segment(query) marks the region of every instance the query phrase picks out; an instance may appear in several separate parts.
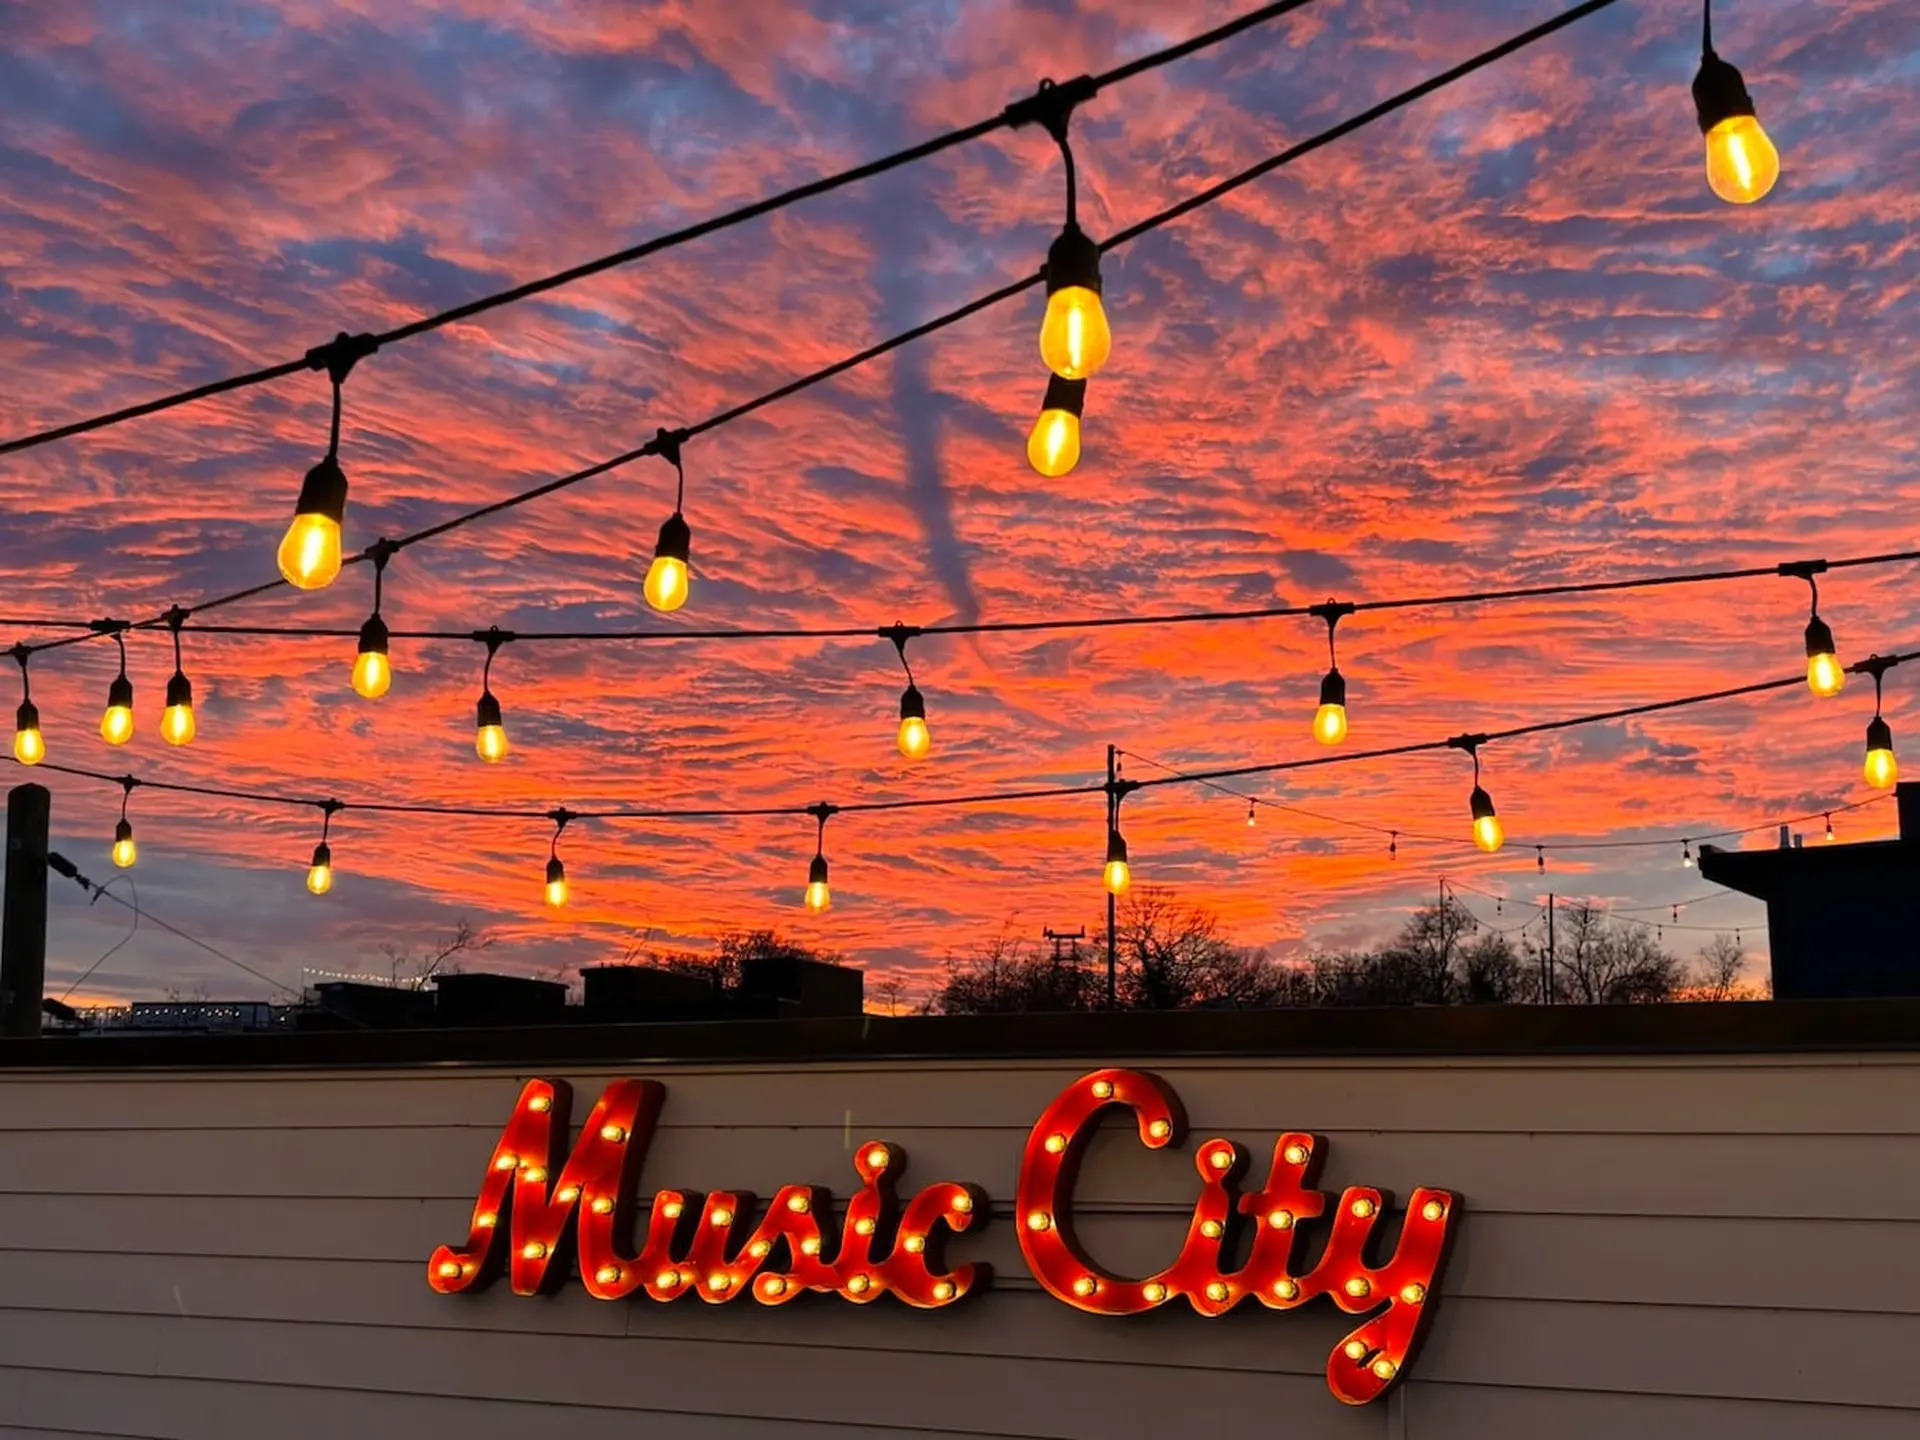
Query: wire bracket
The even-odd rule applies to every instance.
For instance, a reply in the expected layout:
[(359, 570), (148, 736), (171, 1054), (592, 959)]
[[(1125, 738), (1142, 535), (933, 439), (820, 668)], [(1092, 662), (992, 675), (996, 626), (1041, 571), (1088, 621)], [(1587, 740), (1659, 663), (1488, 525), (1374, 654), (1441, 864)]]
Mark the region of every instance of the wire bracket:
[(334, 386), (338, 387), (343, 385), (357, 362), (377, 352), (381, 346), (377, 337), (369, 333), (354, 335), (339, 331), (333, 341), (309, 349), (304, 356), (307, 369), (327, 372)]
[(1078, 105), (1095, 97), (1101, 88), (1092, 75), (1084, 75), (1058, 83), (1049, 78), (1041, 80), (1034, 94), (1012, 102), (1003, 109), (1002, 118), (1010, 127), (1018, 128), (1031, 124), (1039, 124), (1060, 144), (1064, 146), (1073, 111)]

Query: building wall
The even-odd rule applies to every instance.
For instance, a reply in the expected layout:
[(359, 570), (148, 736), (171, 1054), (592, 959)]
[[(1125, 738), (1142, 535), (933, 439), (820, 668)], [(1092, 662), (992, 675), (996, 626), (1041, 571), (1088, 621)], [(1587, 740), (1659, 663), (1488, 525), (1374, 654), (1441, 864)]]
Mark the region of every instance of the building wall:
[[(1455, 1189), (1466, 1203), (1430, 1333), (1406, 1384), (1379, 1405), (1348, 1410), (1325, 1389), (1325, 1354), (1345, 1328), (1330, 1306), (1205, 1320), (1180, 1305), (1130, 1320), (1089, 1318), (1041, 1293), (1022, 1266), (1009, 1212), (1023, 1139), (1043, 1107), (1088, 1066), (1027, 1060), (516, 1071), (478, 1068), (242, 1073), (0, 1071), (0, 1440), (45, 1434), (226, 1440), (407, 1437), (737, 1440), (924, 1440), (940, 1436), (1137, 1438), (1262, 1431), (1344, 1440), (1741, 1436), (1741, 1440), (1879, 1440), (1920, 1435), (1920, 1056), (1238, 1061), (1145, 1063), (1178, 1091), (1197, 1140), (1223, 1134), (1265, 1156), (1281, 1128), (1316, 1130), (1331, 1141), (1320, 1184)], [(949, 1258), (990, 1261), (993, 1286), (950, 1310), (911, 1313), (890, 1299), (859, 1309), (822, 1296), (794, 1308), (593, 1301), (574, 1284), (555, 1297), (432, 1294), (424, 1263), (436, 1243), (459, 1242), (492, 1143), (527, 1072), (573, 1082), (576, 1123), (604, 1079), (635, 1072), (665, 1081), (668, 1096), (642, 1186), (771, 1192), (783, 1182), (855, 1189), (849, 1146), (882, 1137), (907, 1150), (902, 1193), (937, 1178), (976, 1181), (992, 1195), (995, 1222), (949, 1246)], [(1151, 1153), (1109, 1129), (1089, 1153), (1077, 1205), (1089, 1250), (1112, 1271), (1149, 1273), (1177, 1250), (1196, 1185), (1188, 1156)]]

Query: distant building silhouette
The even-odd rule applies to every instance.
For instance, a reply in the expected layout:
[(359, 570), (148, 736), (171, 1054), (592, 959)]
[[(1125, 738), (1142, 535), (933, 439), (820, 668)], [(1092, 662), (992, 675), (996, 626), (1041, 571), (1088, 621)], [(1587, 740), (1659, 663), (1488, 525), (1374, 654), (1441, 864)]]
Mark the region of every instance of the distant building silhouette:
[(1698, 863), (1704, 878), (1767, 902), (1774, 997), (1779, 999), (1920, 996), (1920, 783), (1906, 782), (1897, 786), (1900, 838), (1888, 841), (1802, 845), (1783, 828), (1779, 849), (1734, 852), (1702, 844)]

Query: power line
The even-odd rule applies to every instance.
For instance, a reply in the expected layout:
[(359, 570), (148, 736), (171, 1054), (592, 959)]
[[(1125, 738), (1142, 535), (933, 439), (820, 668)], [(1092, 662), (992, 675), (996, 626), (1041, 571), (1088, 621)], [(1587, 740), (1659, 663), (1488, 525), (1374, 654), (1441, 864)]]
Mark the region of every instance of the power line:
[[(788, 206), (888, 172), (999, 131), (1041, 121), (1046, 90), (1013, 103), (995, 115), (860, 165), (786, 190), (629, 247), (377, 333), (349, 337), (364, 354), (554, 290), (761, 217)], [(262, 384), (301, 372), (326, 370), (332, 345), (321, 345), (299, 357), (59, 427), (0, 442), (1, 455), (92, 432), (203, 399)], [(1217, 45), (1238, 34), (1304, 7), (1312, 0), (1280, 0), (1244, 14), (1185, 41), (1152, 52), (1095, 76), (1083, 76), (1055, 89), (1072, 89), (1075, 104), (1095, 97), (1102, 89)]]
[[(612, 457), (396, 539), (384, 539), (342, 562), (351, 565), (390, 555), (476, 521), (523, 505), (648, 457), (665, 456), (680, 443), (734, 421), (1003, 302), (1043, 283), (1044, 271), (1025, 276), (931, 320), (675, 433), (662, 429), (654, 439)], [(1617, 0), (1588, 0), (1495, 46), (1446, 71), (1417, 84), (1110, 237), (1098, 246), (1103, 253), (1133, 240), (1400, 109), (1610, 5)], [(30, 648), (45, 649), (83, 642), (100, 633), (153, 628), (283, 587), (287, 581), (281, 578), (141, 620), (47, 642)], [(0, 453), (78, 432), (71, 426), (0, 446)], [(136, 407), (107, 421), (150, 411)], [(1256, 22), (1242, 17), (1240, 28)], [(990, 123), (996, 129), (1005, 116)]]

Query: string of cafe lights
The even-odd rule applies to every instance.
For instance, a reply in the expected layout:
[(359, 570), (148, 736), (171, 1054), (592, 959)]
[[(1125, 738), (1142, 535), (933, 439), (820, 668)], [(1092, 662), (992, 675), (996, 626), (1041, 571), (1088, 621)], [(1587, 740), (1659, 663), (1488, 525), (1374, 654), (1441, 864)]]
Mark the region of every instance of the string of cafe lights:
[[(1725, 925), (1696, 924), (1679, 921), (1680, 913), (1691, 905), (1739, 893), (1723, 890), (1712, 896), (1648, 907), (1614, 907), (1589, 902), (1566, 901), (1571, 908), (1585, 906), (1615, 922), (1653, 930), (1657, 940), (1668, 930), (1696, 933), (1733, 935), (1738, 944), (1746, 931), (1766, 932), (1766, 922)], [(1514, 934), (1540, 923), (1553, 905), (1499, 894), (1446, 876), (1442, 883), (1448, 891), (1464, 890), (1496, 903), (1496, 916), (1503, 917), (1506, 905), (1533, 912), (1529, 919), (1516, 925), (1495, 928), (1478, 916), (1473, 916), (1476, 923), (1501, 935)], [(1649, 920), (1633, 911), (1649, 909), (1671, 910), (1671, 918), (1667, 920)]]
[[(827, 823), (837, 815), (956, 808), (1103, 794), (1107, 802), (1107, 850), (1102, 879), (1111, 893), (1123, 893), (1131, 884), (1131, 867), (1120, 820), (1121, 803), (1134, 792), (1176, 785), (1219, 785), (1224, 781), (1346, 763), (1393, 760), (1451, 750), (1466, 752), (1473, 762), (1473, 786), (1469, 799), (1473, 844), (1490, 855), (1505, 846), (1505, 836), (1489, 793), (1482, 784), (1480, 749), (1507, 741), (1782, 690), (1802, 683), (1797, 675), (1569, 717), (1392, 746), (1200, 771), (1174, 771), (1141, 780), (1116, 776), (1103, 783), (1035, 787), (837, 804), (826, 801), (745, 807), (670, 807), (623, 805), (582, 809), (447, 805), (404, 801), (354, 801), (149, 779), (39, 761), (54, 772), (120, 786), (123, 801), (112, 854), (117, 865), (130, 866), (137, 856), (127, 806), (138, 789), (318, 810), (322, 828), (307, 874), (308, 889), (318, 896), (330, 891), (333, 879), (331, 824), (343, 810), (377, 814), (551, 821), (553, 825), (544, 880), (549, 905), (565, 905), (570, 890), (558, 842), (570, 823), (582, 820), (682, 821), (807, 816), (816, 822), (816, 843), (803, 900), (816, 914), (829, 908), (830, 894), (825, 838)], [(1882, 673), (1885, 668), (1920, 657), (1916, 650), (1871, 658), (1839, 671)], [(1556, 849), (1590, 849), (1675, 843), (1668, 840), (1552, 842)], [(1867, 778), (1898, 773), (1889, 750), (1883, 765), (1872, 751), (1864, 768)], [(1825, 808), (1831, 834), (1831, 815), (1873, 803), (1885, 795)], [(1702, 840), (1767, 828), (1763, 825), (1698, 834)], [(1547, 841), (1535, 846), (1543, 869)], [(1420, 832), (1388, 831), (1395, 838)]]

